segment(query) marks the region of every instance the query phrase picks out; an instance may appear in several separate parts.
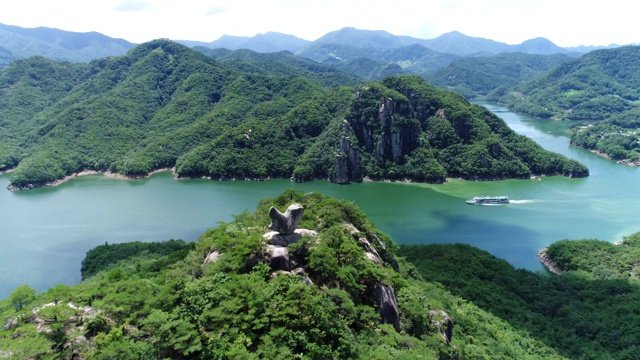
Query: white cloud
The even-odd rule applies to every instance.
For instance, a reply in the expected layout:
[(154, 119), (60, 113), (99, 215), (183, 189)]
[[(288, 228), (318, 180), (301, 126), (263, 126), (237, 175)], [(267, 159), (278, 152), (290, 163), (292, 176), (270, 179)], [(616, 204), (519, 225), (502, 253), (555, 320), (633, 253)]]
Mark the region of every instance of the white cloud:
[(130, 0), (125, 0), (119, 4), (114, 7), (114, 10), (118, 11), (127, 12), (135, 12), (148, 11), (152, 9), (152, 6), (148, 3), (144, 1)]

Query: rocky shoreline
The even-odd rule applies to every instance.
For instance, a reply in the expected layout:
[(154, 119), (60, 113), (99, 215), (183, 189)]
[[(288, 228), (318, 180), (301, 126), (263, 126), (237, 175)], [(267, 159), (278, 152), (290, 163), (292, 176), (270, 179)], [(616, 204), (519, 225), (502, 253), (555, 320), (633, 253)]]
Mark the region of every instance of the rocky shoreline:
[(547, 252), (548, 248), (544, 248), (538, 252), (537, 255), (544, 266), (551, 272), (558, 275), (564, 274), (566, 271), (563, 269), (548, 256)]

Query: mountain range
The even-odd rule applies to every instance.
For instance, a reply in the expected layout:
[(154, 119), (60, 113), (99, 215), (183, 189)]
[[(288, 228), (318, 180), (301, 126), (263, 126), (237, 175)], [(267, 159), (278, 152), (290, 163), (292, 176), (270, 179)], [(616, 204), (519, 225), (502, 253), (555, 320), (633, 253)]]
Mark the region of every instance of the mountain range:
[[(262, 53), (288, 51), (296, 55), (317, 61), (342, 66), (354, 66), (353, 62), (362, 62), (363, 57), (375, 61), (366, 68), (371, 73), (385, 73), (380, 69), (393, 63), (405, 72), (419, 74), (433, 71), (449, 64), (453, 59), (472, 56), (483, 56), (514, 52), (520, 52), (530, 54), (567, 54), (576, 56), (593, 50), (597, 47), (587, 47), (561, 48), (545, 38), (535, 38), (516, 45), (511, 45), (487, 39), (469, 36), (456, 31), (450, 32), (433, 39), (421, 39), (408, 36), (398, 36), (382, 30), (362, 30), (348, 27), (331, 32), (314, 41), (305, 40), (291, 35), (274, 32), (268, 32), (250, 37), (244, 37), (225, 35), (212, 42), (204, 42), (188, 40), (177, 40), (177, 42), (192, 47), (200, 47), (212, 49), (223, 48), (231, 50), (246, 49)], [(108, 56), (122, 55), (136, 45), (124, 39), (117, 39), (95, 32), (80, 33), (45, 27), (29, 28), (0, 24), (0, 67), (4, 67), (14, 60), (39, 55), (58, 61), (84, 62)], [(423, 69), (421, 63), (431, 63)], [(418, 71), (410, 67), (421, 67)]]

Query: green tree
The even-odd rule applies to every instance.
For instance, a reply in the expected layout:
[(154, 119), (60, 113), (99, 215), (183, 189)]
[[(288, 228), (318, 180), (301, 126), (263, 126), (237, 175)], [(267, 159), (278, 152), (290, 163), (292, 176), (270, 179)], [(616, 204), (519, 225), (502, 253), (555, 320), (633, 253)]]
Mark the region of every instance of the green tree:
[(12, 306), (18, 311), (22, 310), (24, 306), (30, 304), (36, 297), (36, 291), (32, 288), (25, 284), (16, 288), (9, 296), (9, 301)]

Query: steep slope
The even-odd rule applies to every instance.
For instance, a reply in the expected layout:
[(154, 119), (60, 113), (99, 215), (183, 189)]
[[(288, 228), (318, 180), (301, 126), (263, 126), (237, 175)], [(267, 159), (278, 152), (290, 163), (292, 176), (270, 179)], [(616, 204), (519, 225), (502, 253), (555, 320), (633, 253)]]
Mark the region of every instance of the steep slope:
[[(480, 107), (472, 107), (461, 98), (429, 86), (417, 77), (388, 78), (383, 84), (373, 83), (358, 88), (334, 87), (354, 84), (353, 78), (288, 54), (259, 54), (247, 51), (236, 53), (235, 59), (217, 61), (182, 45), (166, 40), (158, 40), (138, 46), (126, 55), (93, 61), (56, 87), (56, 77), (65, 74), (63, 64), (57, 73), (26, 66), (20, 82), (14, 83), (11, 76), (23, 62), (5, 69), (0, 76), (8, 81), (2, 87), (10, 94), (0, 111), (4, 115), (0, 138), (13, 139), (0, 148), (3, 169), (16, 168), (11, 177), (13, 188), (28, 188), (46, 185), (82, 170), (111, 171), (134, 177), (144, 176), (157, 168), (175, 167), (178, 176), (207, 176), (215, 178), (258, 178), (295, 176), (298, 180), (330, 177), (337, 182), (359, 181), (365, 176), (376, 178), (409, 178), (421, 181), (440, 182), (449, 176), (477, 179), (523, 178), (533, 173), (585, 176), (588, 172), (583, 166), (555, 154), (548, 153), (510, 131), (503, 122)], [(48, 85), (56, 90), (27, 99), (28, 94)], [(19, 104), (44, 98), (25, 113)], [(349, 164), (338, 159), (352, 153)], [(22, 117), (10, 116), (22, 112)]]
[(84, 62), (103, 57), (124, 54), (135, 45), (123, 39), (115, 39), (96, 32), (81, 33), (43, 27), (33, 28), (23, 28), (15, 26), (0, 24), (0, 46), (10, 52), (14, 58), (24, 58), (39, 55), (58, 61)]
[[(164, 243), (103, 245), (88, 252), (82, 267), (91, 271), (93, 275), (74, 287), (59, 285), (38, 296), (27, 285), (19, 287), (5, 300), (0, 301), (0, 316), (7, 320), (0, 330), (0, 353), (3, 357), (29, 358), (154, 359), (298, 358), (303, 359), (404, 359), (499, 358), (562, 359), (558, 353), (541, 341), (470, 303), (448, 293), (441, 285), (422, 280), (414, 268), (395, 256), (396, 246), (390, 238), (378, 231), (354, 204), (313, 193), (304, 194), (288, 190), (276, 198), (261, 201), (255, 213), (245, 213), (204, 233), (195, 245), (174, 241)], [(291, 208), (302, 209), (297, 219), (307, 234), (287, 245), (274, 245), (265, 235), (275, 228), (271, 206), (277, 209)]]
[(371, 82), (357, 88), (344, 121), (332, 122), (327, 129), (305, 153), (294, 171), (294, 178), (301, 180), (317, 177), (328, 177), (339, 183), (359, 181), (365, 177), (376, 179), (410, 179), (429, 182), (443, 182), (448, 176), (469, 179), (482, 179), (527, 178), (532, 174), (563, 175), (577, 177), (588, 176), (588, 171), (583, 165), (559, 155), (548, 152), (529, 139), (514, 132), (499, 118), (483, 107), (471, 105), (459, 95), (430, 86), (417, 76), (387, 77), (382, 83)]
[(451, 292), (477, 305), (521, 330), (525, 331), (556, 350), (562, 355), (572, 359), (591, 359), (602, 358), (619, 359), (632, 358), (638, 354), (639, 348), (637, 342), (640, 326), (640, 317), (635, 309), (640, 297), (640, 287), (638, 281), (638, 259), (640, 252), (640, 232), (624, 238), (622, 244), (618, 245), (596, 240), (561, 240), (551, 245), (547, 252), (551, 260), (568, 272), (559, 275), (532, 272), (514, 268), (507, 262), (479, 249), (463, 244), (450, 245), (436, 244), (424, 246), (400, 246), (398, 253), (408, 259), (425, 278), (441, 283)]
[(618, 113), (637, 107), (637, 102), (640, 97), (640, 76), (636, 75), (640, 72), (640, 46), (627, 46), (618, 48), (594, 51), (574, 60), (563, 64), (536, 79), (511, 89), (501, 88), (490, 96), (491, 100), (505, 103), (514, 110), (537, 116), (573, 120), (601, 120)]
[(457, 92), (469, 98), (484, 96), (501, 87), (512, 88), (523, 82), (530, 81), (563, 63), (574, 59), (565, 55), (536, 55), (520, 53), (507, 53), (491, 56), (466, 58), (454, 61), (448, 66), (432, 74), (425, 76), (428, 81), (437, 86)]

